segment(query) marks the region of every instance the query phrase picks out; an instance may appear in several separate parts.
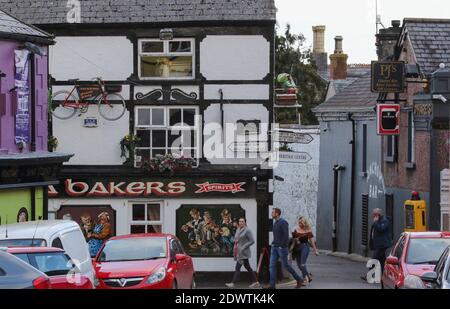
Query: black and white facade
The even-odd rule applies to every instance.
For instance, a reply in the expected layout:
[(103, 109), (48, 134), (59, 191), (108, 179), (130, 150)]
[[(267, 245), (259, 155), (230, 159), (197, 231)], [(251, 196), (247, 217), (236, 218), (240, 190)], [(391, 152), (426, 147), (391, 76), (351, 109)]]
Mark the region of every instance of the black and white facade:
[[(59, 141), (58, 151), (76, 154), (62, 171), (61, 185), (49, 188), (49, 217), (59, 218), (78, 217), (96, 208), (95, 214), (105, 210), (110, 214), (113, 233), (117, 235), (147, 232), (162, 232), (178, 235), (194, 258), (196, 271), (231, 271), (234, 265), (227, 243), (227, 228), (232, 229), (229, 221), (245, 216), (256, 237), (257, 245), (252, 248), (252, 265), (256, 267), (257, 256), (269, 240), (269, 213), (272, 203), (272, 170), (262, 167), (271, 147), (270, 134), (272, 119), (274, 68), (275, 7), (273, 0), (223, 1), (210, 1), (206, 4), (189, 1), (101, 1), (55, 1), (51, 4), (44, 1), (2, 1), (3, 8), (29, 23), (34, 24), (55, 35), (56, 43), (49, 52), (53, 92), (72, 88), (76, 77), (79, 84), (91, 84), (93, 78), (100, 77), (109, 85), (121, 85), (121, 95), (126, 99), (127, 111), (118, 121), (103, 120), (95, 106), (90, 106), (88, 112), (67, 120), (52, 119), (52, 133)], [(173, 152), (172, 141), (180, 139), (182, 154), (196, 159), (195, 168), (173, 174), (146, 171), (138, 166), (141, 160)], [(211, 216), (221, 233), (219, 248), (211, 242), (207, 248), (188, 247), (196, 237), (185, 225), (196, 220), (191, 217), (196, 211)], [(134, 134), (141, 138), (136, 148), (135, 166), (124, 165), (125, 160), (121, 155), (120, 141), (128, 134)], [(254, 130), (221, 130), (228, 125), (253, 124)], [(160, 40), (161, 30), (173, 32), (173, 40)], [(251, 136), (258, 136), (259, 150), (255, 151)]]

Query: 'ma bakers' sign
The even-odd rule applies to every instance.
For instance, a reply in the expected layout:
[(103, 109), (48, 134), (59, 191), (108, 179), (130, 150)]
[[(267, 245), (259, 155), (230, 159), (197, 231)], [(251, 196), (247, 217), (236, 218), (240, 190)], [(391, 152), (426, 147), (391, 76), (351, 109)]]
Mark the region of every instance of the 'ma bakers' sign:
[(159, 181), (135, 182), (120, 181), (96, 182), (91, 183), (84, 181), (75, 181), (71, 179), (67, 179), (59, 186), (54, 186), (50, 185), (48, 188), (48, 197), (55, 198), (60, 196), (79, 197), (146, 197), (150, 196), (167, 197), (171, 197), (195, 195), (198, 196), (212, 193), (221, 194), (235, 194), (245, 192), (246, 182), (232, 183), (214, 183), (206, 182), (199, 184), (191, 184), (181, 181), (165, 182)]

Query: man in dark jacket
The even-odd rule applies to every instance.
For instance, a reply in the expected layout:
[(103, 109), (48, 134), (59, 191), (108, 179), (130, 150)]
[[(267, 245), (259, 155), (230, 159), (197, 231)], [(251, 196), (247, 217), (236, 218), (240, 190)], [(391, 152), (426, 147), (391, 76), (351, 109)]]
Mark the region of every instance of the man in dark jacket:
[(272, 212), (272, 217), (274, 221), (273, 228), (273, 240), (271, 248), (270, 261), (270, 265), (269, 269), (270, 273), (270, 282), (268, 288), (275, 288), (277, 275), (277, 263), (278, 259), (281, 259), (282, 267), (286, 269), (290, 273), (291, 273), (297, 282), (296, 288), (300, 288), (302, 284), (303, 280), (302, 275), (298, 274), (291, 266), (288, 261), (289, 228), (288, 222), (281, 217), (281, 210), (275, 207)]
[(373, 210), (372, 216), (374, 222), (371, 229), (370, 242), (370, 248), (373, 252), (372, 258), (377, 260), (380, 262), (382, 271), (383, 271), (386, 258), (386, 252), (388, 248), (392, 246), (391, 224), (390, 224), (389, 220), (384, 217), (381, 209), (378, 208)]

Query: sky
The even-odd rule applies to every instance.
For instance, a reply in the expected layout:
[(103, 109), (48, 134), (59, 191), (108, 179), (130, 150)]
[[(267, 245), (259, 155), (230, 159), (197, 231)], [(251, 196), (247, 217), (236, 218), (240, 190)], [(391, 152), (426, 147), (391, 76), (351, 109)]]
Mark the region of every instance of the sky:
[[(287, 23), (291, 24), (294, 33), (302, 33), (306, 38), (306, 46), (312, 46), (312, 26), (323, 25), (327, 26), (325, 47), (328, 54), (332, 54), (334, 50), (334, 37), (340, 35), (344, 37), (343, 47), (345, 52), (349, 55), (348, 63), (368, 63), (376, 58), (375, 39), (376, 28), (375, 24), (376, 18), (375, 0), (274, 0), (278, 9), (277, 16), (278, 24), (283, 29)], [(402, 20), (406, 17), (435, 18), (443, 18), (450, 19), (450, 0), (378, 0), (378, 12), (385, 27), (391, 26), (391, 20)]]

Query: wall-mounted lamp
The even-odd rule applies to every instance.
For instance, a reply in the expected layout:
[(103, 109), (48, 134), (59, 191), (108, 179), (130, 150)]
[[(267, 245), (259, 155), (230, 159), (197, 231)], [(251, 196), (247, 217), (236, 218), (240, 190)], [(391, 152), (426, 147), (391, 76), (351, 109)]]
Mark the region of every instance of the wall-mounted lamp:
[(174, 35), (173, 34), (173, 30), (169, 28), (165, 28), (160, 30), (160, 35), (159, 33), (160, 40), (173, 40)]

